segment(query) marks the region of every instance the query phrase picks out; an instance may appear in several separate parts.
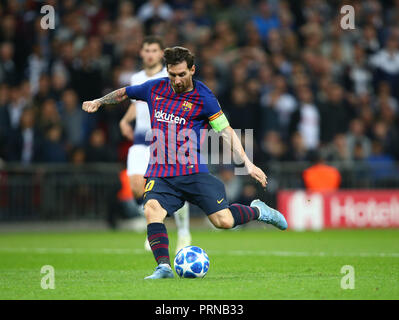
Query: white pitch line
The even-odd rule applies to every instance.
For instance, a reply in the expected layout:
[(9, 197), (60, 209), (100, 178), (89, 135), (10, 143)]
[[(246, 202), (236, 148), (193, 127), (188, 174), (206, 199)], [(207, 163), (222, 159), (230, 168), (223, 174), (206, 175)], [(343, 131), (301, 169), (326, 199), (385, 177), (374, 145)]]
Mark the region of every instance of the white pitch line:
[(50, 254), (107, 254), (140, 254), (146, 251), (143, 249), (125, 249), (105, 248), (101, 249), (79, 248), (30, 248), (22, 247), (20, 248), (0, 248), (0, 252), (21, 253), (27, 253)]
[[(381, 253), (359, 252), (313, 252), (285, 251), (245, 250), (207, 250), (209, 255), (221, 255), (244, 256), (248, 255), (263, 256), (299, 257), (380, 257), (399, 258), (399, 253)], [(22, 247), (18, 248), (0, 248), (0, 252), (17, 253), (51, 254), (127, 254), (143, 254), (147, 252), (143, 249), (127, 249), (105, 248), (101, 249), (79, 248), (31, 248)]]
[(212, 253), (217, 254), (242, 255), (247, 255), (270, 256), (276, 256), (299, 257), (395, 257), (395, 258), (399, 257), (399, 253), (374, 253), (360, 252), (350, 253), (352, 252), (345, 253), (339, 252), (341, 253), (329, 252), (308, 252), (286, 251), (261, 251), (239, 250), (235, 250), (226, 252), (219, 250), (221, 251), (212, 251)]

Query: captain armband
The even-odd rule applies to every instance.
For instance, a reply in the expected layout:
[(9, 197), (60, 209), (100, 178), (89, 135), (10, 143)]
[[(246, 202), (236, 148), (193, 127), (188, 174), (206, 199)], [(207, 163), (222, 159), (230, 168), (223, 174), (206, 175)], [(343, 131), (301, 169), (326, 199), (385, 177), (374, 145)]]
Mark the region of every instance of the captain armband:
[(219, 132), (229, 126), (229, 123), (226, 117), (222, 111), (220, 111), (210, 117), (209, 118), (209, 122), (212, 128), (217, 132)]

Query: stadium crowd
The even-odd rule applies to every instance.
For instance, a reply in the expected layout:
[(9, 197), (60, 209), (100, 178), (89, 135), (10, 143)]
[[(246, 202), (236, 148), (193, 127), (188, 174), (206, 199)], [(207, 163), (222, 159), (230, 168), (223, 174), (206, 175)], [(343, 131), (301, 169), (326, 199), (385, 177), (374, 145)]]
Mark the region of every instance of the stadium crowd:
[[(166, 46), (182, 45), (195, 53), (197, 69), (196, 78), (204, 82), (216, 95), (233, 128), (255, 129), (255, 162), (308, 160), (311, 151), (318, 150), (327, 160), (354, 161), (399, 161), (399, 25), (399, 1), (333, 1), (311, 0), (296, 1), (206, 0), (137, 1), (95, 0), (36, 1), (0, 0), (0, 158), (7, 162), (70, 162), (75, 163), (124, 161), (129, 143), (120, 135), (119, 122), (128, 106), (107, 107), (95, 114), (88, 115), (81, 110), (82, 101), (100, 97), (119, 87), (129, 85), (131, 75), (141, 69), (139, 52), (143, 36), (151, 34), (161, 36)], [(349, 3), (355, 8), (355, 30), (343, 30), (340, 24), (340, 7)], [(55, 8), (55, 29), (42, 29), (40, 7), (47, 4)]]

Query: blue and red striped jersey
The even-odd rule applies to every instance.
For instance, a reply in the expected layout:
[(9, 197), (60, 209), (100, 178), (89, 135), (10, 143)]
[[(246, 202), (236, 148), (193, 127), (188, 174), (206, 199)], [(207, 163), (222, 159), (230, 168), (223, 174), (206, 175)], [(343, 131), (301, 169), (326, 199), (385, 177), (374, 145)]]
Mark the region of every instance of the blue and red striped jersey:
[(151, 119), (151, 128), (150, 161), (144, 177), (168, 177), (192, 174), (202, 172), (208, 172), (206, 161), (202, 161), (200, 150), (201, 144), (206, 137), (201, 133), (201, 129), (207, 129), (210, 121), (223, 114), (220, 106), (212, 91), (201, 82), (193, 79), (194, 89), (177, 95), (173, 90), (169, 78), (166, 77), (148, 81), (140, 85), (126, 87), (126, 92), (129, 98), (139, 100), (146, 101), (148, 105)]

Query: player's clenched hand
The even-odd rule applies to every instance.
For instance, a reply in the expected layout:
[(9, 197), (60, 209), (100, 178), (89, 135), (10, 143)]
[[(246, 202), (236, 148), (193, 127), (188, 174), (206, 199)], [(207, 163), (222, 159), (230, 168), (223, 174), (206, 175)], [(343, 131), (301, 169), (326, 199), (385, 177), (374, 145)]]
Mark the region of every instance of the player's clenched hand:
[(261, 184), (263, 188), (266, 188), (267, 182), (267, 177), (265, 173), (259, 168), (254, 165), (255, 164), (249, 163), (251, 164), (247, 165), (247, 169), (250, 176), (256, 180)]
[(97, 111), (101, 105), (101, 103), (97, 100), (93, 100), (91, 101), (87, 101), (83, 102), (82, 107), (83, 110), (89, 113), (92, 113)]

